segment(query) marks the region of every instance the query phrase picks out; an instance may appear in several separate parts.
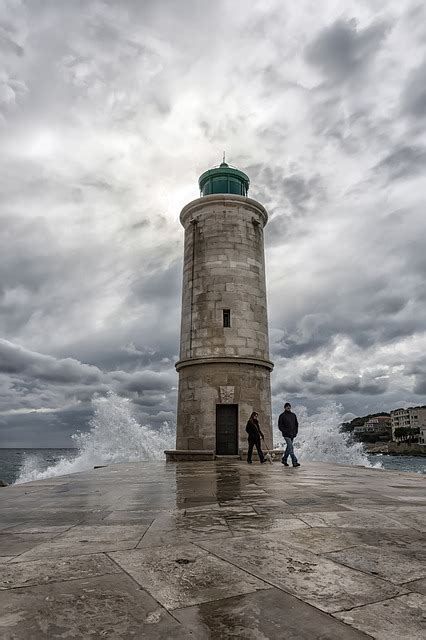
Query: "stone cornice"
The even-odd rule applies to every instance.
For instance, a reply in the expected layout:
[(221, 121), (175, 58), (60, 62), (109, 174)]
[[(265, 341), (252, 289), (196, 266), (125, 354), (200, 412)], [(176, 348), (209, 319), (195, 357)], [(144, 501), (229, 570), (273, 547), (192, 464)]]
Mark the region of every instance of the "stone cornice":
[(272, 372), (274, 365), (271, 361), (259, 358), (223, 356), (213, 356), (211, 357), (194, 357), (178, 361), (175, 365), (176, 371), (179, 371), (185, 367), (197, 365), (220, 364), (224, 363), (229, 364), (248, 364), (263, 367)]
[(210, 204), (216, 204), (220, 206), (234, 206), (243, 205), (245, 209), (251, 210), (255, 214), (259, 215), (263, 222), (263, 227), (267, 224), (268, 218), (268, 214), (265, 208), (260, 203), (253, 199), (242, 196), (230, 194), (213, 194), (215, 195), (206, 196), (199, 198), (185, 205), (180, 214), (180, 223), (186, 228), (187, 224), (192, 218), (196, 218), (198, 212)]

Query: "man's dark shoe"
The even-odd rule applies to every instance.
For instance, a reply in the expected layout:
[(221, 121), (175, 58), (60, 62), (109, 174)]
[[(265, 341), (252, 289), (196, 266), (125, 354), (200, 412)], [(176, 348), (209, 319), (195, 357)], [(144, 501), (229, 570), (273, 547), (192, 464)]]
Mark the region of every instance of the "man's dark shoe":
[(248, 464), (252, 464), (252, 461), (251, 460), (247, 460), (247, 461)]
[(293, 467), (300, 467), (301, 466), (300, 463), (296, 462), (298, 463), (293, 464)]
[(289, 466), (288, 463), (283, 460), (281, 460), (281, 463), (285, 466)]
[(263, 464), (266, 463), (266, 460), (264, 459), (260, 461), (262, 465)]

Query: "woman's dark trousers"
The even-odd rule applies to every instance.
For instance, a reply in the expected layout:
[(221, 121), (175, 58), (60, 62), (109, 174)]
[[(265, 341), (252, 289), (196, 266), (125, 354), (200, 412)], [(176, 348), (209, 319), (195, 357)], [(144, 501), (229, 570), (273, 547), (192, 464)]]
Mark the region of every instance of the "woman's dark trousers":
[(254, 445), (256, 447), (260, 462), (264, 461), (264, 456), (262, 450), (261, 451), (260, 439), (258, 440), (253, 440), (249, 439), (248, 442), (249, 444), (247, 458), (247, 462), (252, 462), (252, 454)]

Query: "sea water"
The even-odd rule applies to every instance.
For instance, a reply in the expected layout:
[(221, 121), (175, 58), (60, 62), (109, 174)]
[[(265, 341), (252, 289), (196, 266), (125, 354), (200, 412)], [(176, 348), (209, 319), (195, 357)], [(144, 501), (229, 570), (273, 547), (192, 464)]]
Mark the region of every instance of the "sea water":
[[(330, 403), (315, 414), (309, 416), (305, 407), (295, 407), (294, 411), (297, 415), (299, 424), (299, 432), (295, 442), (295, 453), (302, 459), (312, 461), (321, 461), (353, 465), (372, 466), (370, 461), (364, 450), (362, 443), (352, 441), (350, 434), (339, 431), (342, 420), (342, 407), (334, 403)], [(373, 466), (381, 467), (381, 463), (377, 462)]]
[[(149, 460), (159, 460), (164, 458), (164, 450), (174, 448), (175, 436), (173, 429), (166, 422), (157, 429), (139, 423), (133, 415), (130, 401), (111, 392), (106, 398), (93, 398), (94, 414), (89, 424), (90, 428), (88, 432), (78, 432), (71, 437), (76, 447), (57, 456), (58, 450), (47, 450), (52, 463), (47, 464), (42, 450), (28, 450), (23, 457), (21, 466), (15, 478), (16, 484), (88, 470), (98, 465), (122, 462), (131, 462)], [(9, 481), (2, 477), (2, 470), (0, 461), (0, 478)]]
[[(94, 414), (87, 432), (78, 432), (72, 436), (75, 447), (71, 449), (0, 449), (0, 479), (10, 483), (22, 483), (92, 469), (94, 465), (151, 460), (164, 460), (164, 450), (175, 448), (175, 431), (167, 422), (157, 429), (139, 423), (134, 416), (129, 400), (110, 393), (107, 398), (94, 398)], [(339, 427), (342, 421), (342, 408), (335, 404), (331, 404), (311, 416), (304, 407), (295, 407), (300, 423), (299, 434), (295, 441), (295, 451), (301, 461), (321, 461), (378, 468), (393, 468), (402, 471), (415, 471), (426, 474), (426, 459), (407, 456), (374, 456), (366, 454), (361, 443), (354, 443), (348, 434), (340, 432)], [(274, 431), (274, 444), (282, 447), (282, 437), (278, 431)]]
[[(315, 414), (309, 415), (305, 406), (294, 407), (294, 410), (298, 417), (299, 427), (299, 432), (297, 437), (294, 441), (295, 452), (300, 461), (318, 461), (351, 465), (358, 465), (378, 469), (385, 469), (426, 474), (426, 457), (416, 456), (404, 456), (374, 455), (366, 453), (362, 443), (354, 441), (350, 433), (340, 431), (340, 426), (343, 420), (343, 407), (335, 403), (330, 403)], [(284, 448), (285, 444), (279, 431), (275, 427), (274, 434), (274, 443), (277, 448)]]

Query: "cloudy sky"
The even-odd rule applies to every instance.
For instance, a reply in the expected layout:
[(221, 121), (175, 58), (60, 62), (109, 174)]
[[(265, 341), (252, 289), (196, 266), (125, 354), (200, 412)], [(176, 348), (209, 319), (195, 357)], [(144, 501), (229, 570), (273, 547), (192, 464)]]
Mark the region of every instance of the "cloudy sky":
[(425, 199), (426, 185), (426, 10), (422, 0), (331, 0), (284, 3), (280, 0), (142, 0), (0, 0), (0, 446), (61, 446), (70, 444), (69, 435), (88, 423), (93, 395), (114, 391), (131, 398), (142, 422), (155, 424), (175, 419), (177, 377), (173, 366), (178, 354), (183, 233), (177, 217), (183, 205), (198, 196), (198, 174), (218, 163), (225, 148), (228, 160), (248, 173), (251, 179), (251, 196), (263, 202), (271, 216), (266, 232), (267, 274), (274, 411), (287, 399), (314, 411), (332, 400), (342, 404), (342, 412), (359, 414), (426, 402), (426, 302)]

